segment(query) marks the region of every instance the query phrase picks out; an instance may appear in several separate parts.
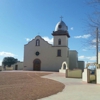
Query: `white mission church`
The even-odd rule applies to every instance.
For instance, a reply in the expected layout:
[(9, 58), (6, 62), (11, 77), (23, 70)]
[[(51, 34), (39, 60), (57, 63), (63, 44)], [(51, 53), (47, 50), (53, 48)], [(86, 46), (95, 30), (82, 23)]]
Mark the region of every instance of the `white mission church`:
[(53, 38), (53, 44), (50, 44), (46, 41), (40, 36), (39, 35), (34, 38), (34, 39), (29, 42), (27, 43), (29, 44), (24, 45), (24, 70), (28, 70), (41, 71), (59, 71), (60, 68), (61, 70), (62, 63), (65, 62), (67, 63), (67, 67), (71, 70), (76, 69), (84, 69), (84, 62), (82, 61), (78, 61), (78, 52), (75, 50), (69, 50), (68, 43), (68, 38), (70, 38), (70, 35), (68, 31), (68, 28), (65, 23), (61, 20), (62, 21), (58, 22), (56, 26), (54, 31), (52, 32)]

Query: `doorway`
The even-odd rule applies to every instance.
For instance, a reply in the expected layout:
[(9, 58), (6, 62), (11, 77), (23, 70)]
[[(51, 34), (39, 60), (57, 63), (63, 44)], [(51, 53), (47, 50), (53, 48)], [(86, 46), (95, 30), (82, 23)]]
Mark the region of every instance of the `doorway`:
[(15, 70), (18, 70), (18, 65), (15, 65)]
[(41, 61), (39, 59), (35, 59), (33, 62), (33, 70), (36, 71), (40, 71), (41, 69)]

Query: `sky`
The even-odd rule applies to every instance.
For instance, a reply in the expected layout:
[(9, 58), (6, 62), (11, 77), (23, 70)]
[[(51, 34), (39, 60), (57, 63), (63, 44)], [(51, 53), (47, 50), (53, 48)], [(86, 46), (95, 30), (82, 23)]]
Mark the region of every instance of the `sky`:
[[(89, 49), (90, 45), (86, 46), (84, 46), (85, 41), (87, 41), (90, 37), (91, 39), (91, 34), (90, 34), (85, 30), (88, 30), (88, 15), (92, 13), (93, 9), (93, 8), (87, 5), (86, 0), (0, 0), (0, 65), (1, 65), (3, 58), (7, 56), (11, 56), (18, 59), (18, 60), (23, 61), (24, 51), (24, 45), (27, 44), (27, 43), (38, 35), (39, 35), (47, 41), (52, 44), (53, 42), (53, 36), (51, 35), (52, 33), (55, 29), (56, 24), (61, 20), (60, 17), (63, 16), (63, 19), (62, 19), (66, 24), (68, 27), (68, 31), (71, 37), (69, 38), (68, 45), (70, 50), (77, 50), (78, 52), (78, 59), (87, 62), (95, 62), (96, 58), (95, 47), (90, 48)], [(91, 40), (94, 42), (95, 42), (95, 40)]]

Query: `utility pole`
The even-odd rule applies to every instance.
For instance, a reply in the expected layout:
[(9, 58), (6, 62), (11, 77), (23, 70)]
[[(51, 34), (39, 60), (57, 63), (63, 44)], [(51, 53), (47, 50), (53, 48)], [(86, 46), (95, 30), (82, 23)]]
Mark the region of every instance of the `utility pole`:
[(96, 62), (98, 65), (98, 28), (97, 26), (96, 33)]

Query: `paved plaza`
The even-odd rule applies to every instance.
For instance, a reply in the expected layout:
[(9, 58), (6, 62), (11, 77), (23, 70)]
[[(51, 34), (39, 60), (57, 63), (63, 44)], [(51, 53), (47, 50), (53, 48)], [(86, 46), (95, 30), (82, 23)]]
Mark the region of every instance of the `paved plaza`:
[(100, 85), (94, 84), (88, 84), (84, 82), (82, 82), (82, 79), (67, 78), (65, 78), (63, 74), (55, 73), (48, 75), (42, 77), (52, 79), (60, 82), (66, 85), (65, 86), (65, 87), (63, 91), (54, 95), (40, 99), (38, 100), (100, 100)]
[[(37, 100), (100, 100), (100, 85), (94, 84), (88, 84), (84, 82), (82, 82), (82, 79), (69, 78), (65, 78), (65, 75), (57, 72), (51, 72), (49, 73), (53, 73), (45, 76), (43, 76), (41, 77), (46, 78), (61, 82), (62, 83), (66, 86), (65, 87), (62, 92), (56, 93), (58, 94), (51, 95), (51, 96), (40, 99)], [(19, 72), (17, 71), (2, 71), (5, 72)], [(18, 71), (21, 72), (34, 72), (32, 71)], [(49, 72), (45, 72), (43, 73), (47, 73)], [(41, 73), (44, 71), (39, 72)]]

